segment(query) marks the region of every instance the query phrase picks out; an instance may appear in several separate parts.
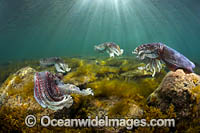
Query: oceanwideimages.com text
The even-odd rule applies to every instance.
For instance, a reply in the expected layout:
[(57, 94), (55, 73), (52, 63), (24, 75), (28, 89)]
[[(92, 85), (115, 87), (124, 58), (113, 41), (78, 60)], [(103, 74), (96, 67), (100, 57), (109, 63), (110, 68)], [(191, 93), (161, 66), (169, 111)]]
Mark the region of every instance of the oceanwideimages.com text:
[[(91, 118), (90, 116), (86, 119), (52, 119), (48, 116), (42, 116), (40, 120), (40, 122), (41, 126), (46, 127), (52, 126), (53, 127), (126, 127), (127, 129), (131, 129), (134, 127), (171, 127), (175, 127), (175, 119), (151, 119), (148, 123), (146, 119), (113, 119), (112, 117), (112, 119), (107, 116), (106, 115), (104, 119), (100, 118), (97, 116), (95, 118)], [(25, 120), (26, 125), (30, 127), (33, 127), (36, 123), (36, 117), (32, 115), (29, 115), (29, 117), (27, 116)]]

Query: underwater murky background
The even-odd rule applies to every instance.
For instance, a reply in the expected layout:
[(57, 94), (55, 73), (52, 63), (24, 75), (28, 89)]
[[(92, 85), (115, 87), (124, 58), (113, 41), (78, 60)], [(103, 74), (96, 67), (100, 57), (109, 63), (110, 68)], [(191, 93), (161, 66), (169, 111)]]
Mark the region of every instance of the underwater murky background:
[(162, 42), (182, 53), (190, 59), (196, 62), (200, 62), (200, 55), (199, 51), (200, 47), (200, 41), (199, 37), (200, 33), (200, 0), (19, 0), (15, 1), (11, 0), (0, 0), (0, 63), (12, 60), (17, 60), (37, 58), (52, 56), (101, 56), (93, 50), (93, 45), (109, 41), (117, 42), (125, 51), (125, 55), (129, 56), (134, 48), (142, 43), (157, 42)]

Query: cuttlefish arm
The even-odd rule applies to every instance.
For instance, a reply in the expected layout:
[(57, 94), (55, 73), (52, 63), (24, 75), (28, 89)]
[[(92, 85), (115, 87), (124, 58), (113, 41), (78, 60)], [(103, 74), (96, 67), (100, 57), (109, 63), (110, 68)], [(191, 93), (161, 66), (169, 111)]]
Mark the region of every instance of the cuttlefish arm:
[(62, 91), (66, 94), (70, 95), (71, 94), (78, 94), (86, 96), (89, 95), (94, 95), (94, 93), (93, 93), (91, 88), (87, 88), (87, 89), (80, 90), (80, 88), (72, 84), (59, 84), (58, 86), (61, 90), (62, 88)]

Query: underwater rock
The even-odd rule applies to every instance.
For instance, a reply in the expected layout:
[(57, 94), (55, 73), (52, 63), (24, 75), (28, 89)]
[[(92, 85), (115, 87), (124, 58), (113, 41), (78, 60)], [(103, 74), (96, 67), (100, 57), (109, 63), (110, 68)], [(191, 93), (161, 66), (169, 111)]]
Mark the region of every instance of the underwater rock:
[[(17, 92), (21, 92), (22, 91), (24, 86), (29, 87), (27, 88), (31, 87), (31, 86), (33, 82), (33, 76), (36, 71), (34, 71), (36, 70), (30, 67), (26, 67), (24, 68), (23, 68), (19, 70), (15, 73), (14, 74), (9, 76), (7, 80), (2, 85), (0, 89), (0, 95), (1, 93), (0, 100), (1, 104), (4, 104), (5, 103), (5, 99), (9, 96), (15, 95)], [(29, 89), (34, 89), (32, 88), (31, 88)]]
[(28, 66), (29, 67), (25, 67), (10, 75), (7, 79), (2, 85), (0, 89), (0, 95), (1, 93), (0, 99), (1, 103), (0, 108), (0, 117), (2, 122), (0, 123), (1, 131), (3, 127), (5, 132), (6, 131), (10, 132), (14, 130), (25, 130), (27, 127), (24, 122), (25, 117), (28, 115), (32, 114), (36, 116), (38, 121), (42, 116), (47, 115), (53, 118), (55, 111), (42, 108), (41, 107), (36, 101), (34, 98), (33, 94), (34, 82), (34, 75), (36, 71), (36, 70)]
[(46, 114), (51, 115), (55, 112), (54, 111), (48, 110), (41, 108), (34, 98), (33, 87), (34, 89), (34, 75), (36, 72), (36, 70), (28, 66), (29, 67), (26, 67), (22, 68), (15, 73), (9, 76), (7, 80), (3, 83), (0, 89), (0, 94), (1, 94), (0, 98), (1, 104), (0, 103), (1, 108), (8, 109), (13, 109), (24, 110), (24, 113), (29, 111), (40, 112), (38, 115), (38, 117), (42, 116)]
[(178, 119), (187, 118), (191, 118), (189, 117), (194, 116), (200, 112), (200, 76), (193, 73), (189, 74), (185, 74), (183, 70), (179, 69), (177, 71), (173, 72), (172, 71), (167, 74), (158, 88), (149, 96), (147, 100), (149, 105), (155, 106), (159, 108), (163, 111), (167, 110), (171, 104), (174, 105), (175, 110)]

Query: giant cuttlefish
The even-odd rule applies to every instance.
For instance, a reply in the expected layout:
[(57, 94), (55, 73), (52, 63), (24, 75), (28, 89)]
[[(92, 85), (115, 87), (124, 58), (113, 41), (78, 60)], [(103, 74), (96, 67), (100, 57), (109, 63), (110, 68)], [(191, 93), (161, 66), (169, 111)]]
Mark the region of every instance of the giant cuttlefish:
[(64, 84), (56, 75), (51, 73), (47, 71), (42, 71), (44, 72), (39, 72), (35, 73), (34, 78), (34, 97), (39, 104), (44, 108), (49, 108), (53, 110), (58, 110), (63, 109), (63, 107), (69, 108), (73, 104), (73, 100), (71, 96), (69, 95), (73, 93), (83, 95), (93, 95), (93, 93), (91, 89), (89, 88), (80, 90), (80, 88), (72, 84)]
[(51, 57), (47, 58), (44, 58), (40, 59), (40, 65), (44, 67), (53, 66), (54, 65), (56, 69), (56, 71), (60, 73), (64, 73), (64, 74), (70, 71), (72, 69), (70, 68), (69, 68), (67, 64), (65, 64), (63, 60), (59, 57)]
[(109, 57), (114, 57), (115, 55), (119, 56), (123, 54), (123, 49), (120, 49), (119, 45), (115, 44), (117, 43), (111, 42), (105, 42), (107, 43), (98, 44), (100, 45), (95, 45), (94, 48), (95, 50), (101, 52), (105, 52), (105, 51), (111, 56)]
[(142, 60), (147, 59), (149, 63), (143, 68), (140, 67), (140, 69), (144, 69), (149, 70), (153, 73), (152, 76), (153, 78), (155, 75), (157, 70), (159, 73), (162, 67), (162, 66), (160, 61), (164, 62), (169, 69), (173, 71), (177, 70), (178, 69), (182, 69), (187, 73), (192, 73), (194, 68), (195, 68), (195, 64), (183, 55), (177, 51), (173, 49), (162, 43), (151, 43), (147, 44), (143, 44), (137, 47), (132, 53), (137, 55), (138, 58)]

